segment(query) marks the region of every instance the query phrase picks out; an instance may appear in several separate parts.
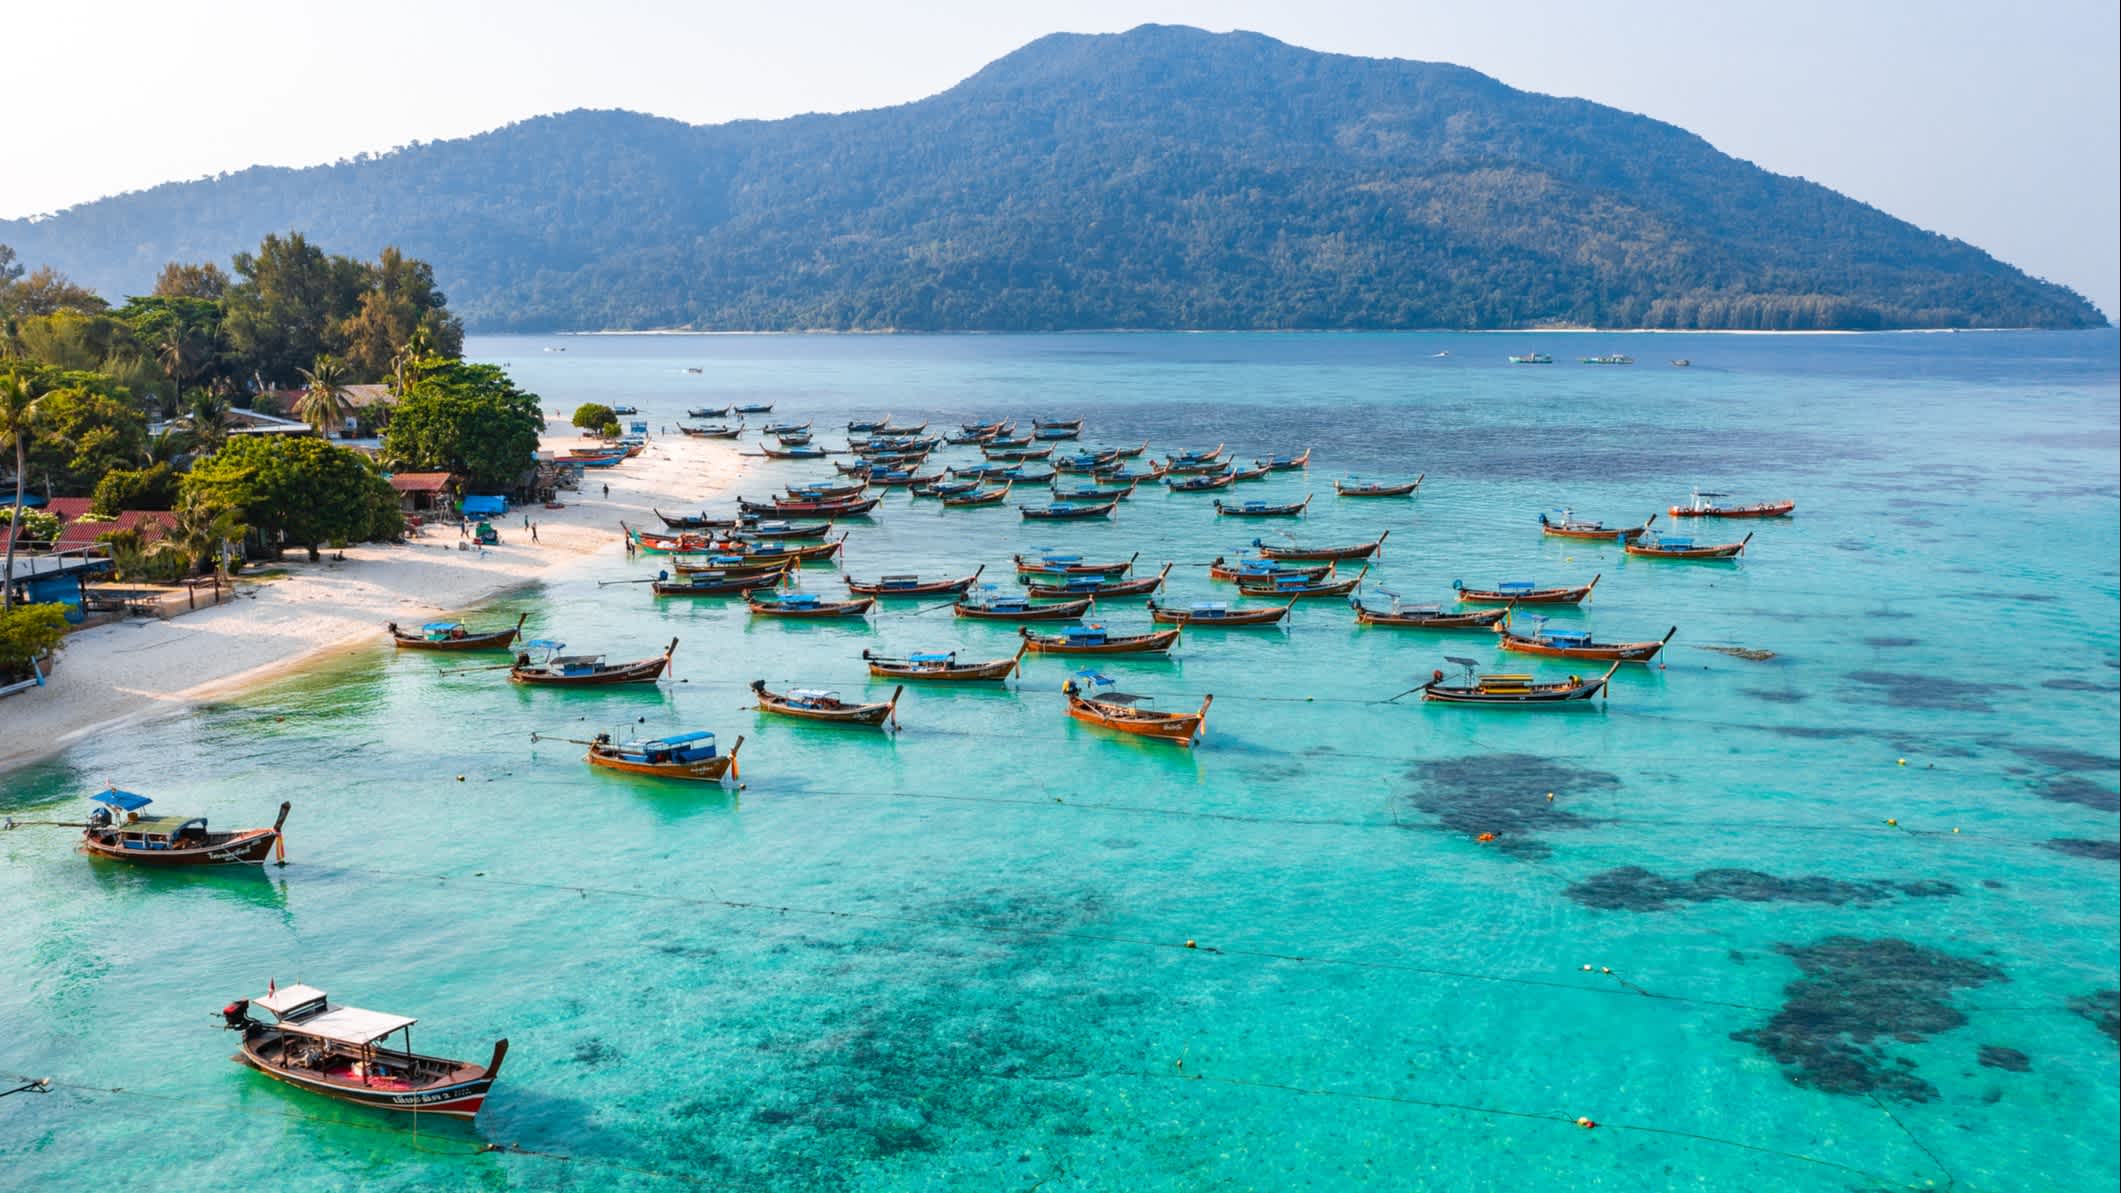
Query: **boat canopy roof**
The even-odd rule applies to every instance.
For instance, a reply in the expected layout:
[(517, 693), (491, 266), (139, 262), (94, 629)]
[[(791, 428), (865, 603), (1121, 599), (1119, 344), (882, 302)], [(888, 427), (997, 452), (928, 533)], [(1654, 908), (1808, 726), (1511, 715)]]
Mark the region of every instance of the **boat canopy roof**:
[(812, 703), (828, 701), (838, 702), (839, 694), (835, 691), (816, 689), (796, 688), (790, 690), (789, 697), (794, 701)]
[(154, 802), (148, 797), (112, 787), (91, 797), (92, 801), (110, 805), (122, 811), (133, 812)]
[(1504, 581), (1497, 584), (1498, 591), (1529, 591), (1538, 587), (1533, 581)]
[(338, 1007), (290, 1024), (283, 1022), (282, 1027), (302, 1034), (356, 1046), (365, 1046), (416, 1023), (415, 1018), (351, 1007)]
[(715, 740), (715, 734), (709, 731), (695, 731), (656, 739), (642, 744), (652, 746), (676, 746), (704, 742), (711, 742)]
[(447, 632), (459, 628), (464, 624), (460, 621), (435, 621), (422, 624), (421, 629), (426, 632)]
[(283, 1016), (315, 1004), (320, 1008), (328, 996), (321, 989), (297, 983), (286, 987), (278, 987), (250, 1001), (277, 1016)]
[(1191, 604), (1192, 611), (1197, 614), (1219, 614), (1227, 611), (1228, 607), (1227, 602), (1219, 601), (1196, 601)]
[(947, 652), (928, 651), (924, 652), (914, 652), (909, 655), (909, 661), (917, 663), (930, 663), (949, 662), (955, 658), (955, 652)]
[(1559, 644), (1577, 644), (1588, 643), (1592, 637), (1591, 632), (1575, 629), (1556, 629), (1543, 627), (1536, 632), (1539, 638)]

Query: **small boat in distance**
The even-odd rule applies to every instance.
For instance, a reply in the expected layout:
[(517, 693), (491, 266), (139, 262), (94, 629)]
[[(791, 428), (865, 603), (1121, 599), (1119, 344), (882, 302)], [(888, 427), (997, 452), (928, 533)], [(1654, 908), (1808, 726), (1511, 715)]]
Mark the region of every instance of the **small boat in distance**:
[(873, 677), (925, 681), (1002, 681), (1019, 669), (1022, 657), (1029, 649), (1028, 642), (1020, 645), (1015, 655), (1008, 658), (970, 663), (959, 663), (957, 652), (913, 652), (903, 658), (884, 656), (865, 650), (861, 653)]
[(1743, 553), (1753, 534), (1749, 532), (1742, 540), (1734, 543), (1698, 544), (1690, 537), (1652, 534), (1625, 546), (1626, 553), (1632, 556), (1684, 560), (1733, 561)]
[[(590, 765), (623, 772), (684, 781), (713, 782), (740, 777), (736, 757), (746, 738), (740, 735), (726, 755), (719, 755), (713, 732), (697, 731), (652, 739), (615, 742), (609, 733), (600, 733), (588, 743), (585, 759)], [(540, 735), (533, 734), (533, 741), (541, 740)]]
[(1110, 516), (1118, 502), (1114, 500), (1098, 504), (1081, 504), (1057, 501), (1043, 506), (1022, 505), (1018, 507), (1023, 518), (1033, 520), (1089, 519)]
[[(413, 1053), (408, 1040), (413, 1018), (343, 1006), (329, 1007), (325, 991), (299, 984), (280, 990), (274, 983), (263, 997), (236, 1000), (222, 1008), (223, 1027), (243, 1034), (236, 1058), (267, 1076), (309, 1092), (376, 1109), (434, 1114), (469, 1120), (477, 1114), (499, 1073), (509, 1047), (506, 1038), (496, 1042), (486, 1065)], [(273, 1015), (272, 1023), (249, 1017), (253, 1005)], [(392, 1034), (402, 1037), (397, 1049), (382, 1046)]]
[(1100, 623), (1084, 622), (1057, 634), (1041, 634), (1024, 627), (1019, 627), (1019, 633), (1034, 653), (1091, 654), (1141, 653), (1165, 653), (1178, 642), (1182, 631), (1178, 628), (1128, 635), (1113, 635)]
[(735, 413), (740, 415), (772, 413), (774, 407), (774, 403), (737, 404), (730, 408)]
[(1646, 532), (1656, 515), (1638, 527), (1610, 528), (1601, 522), (1575, 519), (1571, 510), (1562, 509), (1557, 518), (1550, 519), (1546, 513), (1539, 514), (1539, 522), (1544, 536), (1583, 540), (1611, 540), (1625, 543), (1633, 541)]
[(1677, 632), (1673, 626), (1661, 640), (1615, 643), (1596, 642), (1588, 630), (1555, 628), (1548, 626), (1544, 617), (1532, 617), (1533, 627), (1529, 633), (1519, 632), (1506, 617), (1496, 628), (1502, 649), (1511, 652), (1563, 658), (1646, 663), (1656, 656)]
[(689, 408), (686, 412), (687, 417), (698, 419), (720, 418), (728, 416), (731, 412), (731, 408), (726, 405), (719, 408)]
[(1672, 359), (1669, 363), (1673, 367), (1690, 367), (1692, 361), (1687, 358)]
[(1240, 503), (1225, 504), (1218, 498), (1212, 504), (1218, 516), (1237, 517), (1295, 517), (1303, 514), (1312, 500), (1308, 493), (1305, 498), (1298, 502), (1283, 504), (1276, 504), (1255, 500), (1250, 500)]
[(1734, 505), (1719, 505), (1713, 500), (1729, 495), (1695, 490), (1688, 504), (1671, 506), (1667, 512), (1674, 517), (1729, 518), (1772, 518), (1789, 516), (1794, 510), (1794, 500), (1786, 500)]
[(843, 700), (837, 691), (795, 688), (784, 693), (768, 690), (764, 680), (753, 680), (749, 685), (756, 697), (758, 710), (802, 719), (832, 723), (878, 726), (888, 723), (896, 729), (895, 706), (904, 690), (903, 685), (896, 688), (888, 701), (872, 703), (851, 703)]
[(1205, 717), (1213, 699), (1212, 694), (1205, 695), (1197, 712), (1189, 713), (1165, 713), (1142, 707), (1152, 697), (1118, 692), (1103, 692), (1099, 690), (1115, 681), (1096, 672), (1084, 671), (1066, 681), (1064, 689), (1069, 717), (1106, 728), (1190, 747), (1203, 734)]
[(1441, 631), (1452, 630), (1489, 629), (1508, 615), (1509, 609), (1446, 610), (1439, 604), (1405, 605), (1399, 594), (1379, 589), (1391, 602), (1389, 608), (1381, 610), (1365, 604), (1358, 593), (1348, 596), (1357, 624), (1409, 629)]
[(562, 655), (565, 643), (546, 639), (533, 640), (525, 644), (528, 649), (518, 653), (509, 673), (510, 682), (548, 686), (600, 686), (637, 683), (654, 683), (669, 666), (678, 639), (674, 637), (660, 656), (617, 664), (607, 662), (604, 655)]
[(1372, 480), (1356, 477), (1351, 477), (1334, 482), (1336, 494), (1343, 497), (1388, 497), (1409, 495), (1416, 492), (1425, 478), (1425, 472), (1411, 482)]
[(1581, 363), (1591, 365), (1618, 366), (1635, 364), (1634, 357), (1625, 354), (1610, 353), (1580, 358)]
[(422, 624), (419, 634), (407, 634), (394, 622), (388, 623), (387, 628), (397, 649), (440, 651), (463, 651), (506, 648), (515, 641), (527, 619), (527, 612), (520, 615), (516, 625), (506, 629), (481, 632), (470, 631), (462, 621), (437, 621)]
[(1292, 597), (1284, 605), (1256, 608), (1233, 608), (1223, 601), (1196, 601), (1184, 606), (1164, 606), (1152, 598), (1146, 602), (1153, 622), (1192, 627), (1229, 627), (1274, 625), (1280, 623), (1295, 607), (1298, 598)]
[(1534, 582), (1524, 581), (1499, 582), (1493, 589), (1469, 588), (1462, 581), (1454, 580), (1453, 585), (1458, 601), (1472, 603), (1505, 604), (1576, 604), (1588, 597), (1600, 579), (1600, 575), (1594, 575), (1592, 581), (1580, 586), (1540, 586)]
[(1255, 465), (1263, 465), (1272, 471), (1300, 470), (1307, 467), (1311, 454), (1311, 448), (1306, 448), (1302, 453), (1287, 455), (1274, 455), (1255, 461)]
[(141, 815), (139, 811), (153, 802), (149, 797), (111, 787), (90, 797), (94, 805), (84, 828), (80, 849), (88, 855), (157, 867), (185, 867), (259, 863), (276, 852), (284, 865), (284, 840), (281, 829), (292, 805), (284, 800), (271, 827), (212, 832), (205, 817)]
[(1549, 365), (1553, 363), (1553, 358), (1547, 353), (1531, 353), (1511, 355), (1508, 358), (1509, 363), (1517, 365)]
[(1463, 669), (1463, 678), (1458, 684), (1447, 684), (1445, 672), (1438, 669), (1421, 689), (1425, 701), (1510, 707), (1531, 707), (1585, 704), (1606, 690), (1611, 677), (1621, 664), (1616, 659), (1602, 676), (1588, 679), (1573, 675), (1562, 681), (1539, 681), (1525, 674), (1476, 674), (1477, 661), (1447, 655), (1447, 660)]
[(1370, 543), (1323, 547), (1308, 547), (1295, 544), (1283, 545), (1271, 544), (1255, 539), (1252, 545), (1263, 557), (1274, 560), (1309, 561), (1332, 561), (1366, 559), (1379, 553), (1390, 533), (1388, 529)]
[(1042, 554), (1034, 558), (1020, 553), (1013, 557), (1015, 569), (1020, 575), (1118, 575), (1130, 570), (1139, 557), (1139, 551), (1124, 561), (1110, 562), (1085, 561), (1080, 555), (1042, 550)]

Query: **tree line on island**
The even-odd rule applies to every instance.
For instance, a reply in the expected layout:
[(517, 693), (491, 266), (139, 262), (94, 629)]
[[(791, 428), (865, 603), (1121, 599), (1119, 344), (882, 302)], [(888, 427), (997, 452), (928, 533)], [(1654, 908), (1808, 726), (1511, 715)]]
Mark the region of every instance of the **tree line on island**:
[[(463, 331), (426, 263), (388, 247), (372, 262), (327, 253), (299, 233), (267, 235), (256, 251), (237, 253), (229, 263), (170, 262), (150, 292), (115, 305), (48, 266), (29, 270), (0, 244), (0, 474), (0, 529), (7, 533), (7, 575), (24, 544), (51, 544), (65, 530), (58, 517), (23, 503), (26, 496), (91, 498), (89, 520), (110, 520), (125, 510), (170, 511), (152, 544), (133, 528), (103, 532), (120, 579), (164, 582), (242, 563), (231, 543), (274, 558), (287, 547), (303, 548), (314, 561), (325, 548), (401, 537), (406, 527), (385, 470), (448, 471), (477, 491), (514, 492), (532, 466), (543, 421), (538, 398), (517, 388), (502, 369), (461, 359)], [(55, 604), (15, 607), (13, 585), (0, 585), (0, 674), (52, 649), (66, 622)], [(373, 454), (331, 442), (350, 414), (349, 388), (384, 386), (379, 452)], [(244, 434), (236, 426), (241, 412), (299, 418), (313, 435)]]

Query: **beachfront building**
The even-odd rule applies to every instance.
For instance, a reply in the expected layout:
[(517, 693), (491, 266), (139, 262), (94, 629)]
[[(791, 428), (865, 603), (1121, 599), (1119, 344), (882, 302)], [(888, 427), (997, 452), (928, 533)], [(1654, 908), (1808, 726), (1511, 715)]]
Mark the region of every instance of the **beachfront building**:
[(399, 497), (402, 512), (408, 516), (447, 513), (454, 508), (463, 488), (461, 478), (450, 472), (400, 472), (391, 474), (385, 478)]
[(19, 603), (57, 602), (67, 606), (67, 620), (78, 623), (82, 620), (87, 599), (87, 582), (111, 572), (113, 565), (106, 550), (99, 545), (33, 554), (18, 554), (1, 581), (13, 589), (13, 599)]

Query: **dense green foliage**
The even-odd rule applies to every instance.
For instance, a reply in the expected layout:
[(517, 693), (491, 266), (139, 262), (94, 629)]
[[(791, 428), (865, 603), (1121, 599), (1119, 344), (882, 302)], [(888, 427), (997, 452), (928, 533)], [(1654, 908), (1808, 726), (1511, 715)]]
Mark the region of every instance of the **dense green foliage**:
[(514, 491), (523, 475), (531, 469), (543, 423), (538, 397), (518, 389), (500, 367), (429, 358), (410, 367), (406, 389), (395, 405), (383, 438), (384, 460), (396, 469), (446, 471), (461, 474), (475, 493), (504, 493)]
[(571, 425), (598, 434), (617, 434), (619, 427), (618, 417), (612, 407), (599, 403), (584, 403), (577, 407), (571, 418)]
[[(42, 543), (55, 540), (63, 529), (63, 522), (59, 517), (43, 510), (27, 507), (18, 507), (8, 504), (0, 506), (0, 536), (5, 536), (6, 528), (14, 522), (19, 510), (22, 528), (19, 539), (23, 542)], [(12, 493), (6, 495), (6, 500), (12, 501)]]
[(38, 223), (0, 223), (0, 239), (97, 282), (142, 285), (168, 257), (218, 256), (292, 220), (326, 244), (394, 243), (431, 260), (473, 325), (494, 329), (633, 327), (918, 329), (1484, 327), (1566, 324), (1685, 327), (2092, 326), (2100, 317), (2081, 297), (1822, 187), (1758, 170), (1679, 128), (1584, 101), (1529, 94), (1452, 65), (1317, 54), (1254, 35), (1147, 26), (1122, 35), (1045, 37), (936, 97), (890, 109), (701, 127), (627, 113), (577, 112), (311, 170), (258, 169), (96, 201)]
[(126, 510), (167, 510), (176, 504), (180, 478), (169, 463), (161, 462), (142, 469), (115, 468), (105, 473), (93, 488), (91, 513), (99, 517), (113, 517)]
[(54, 601), (16, 606), (0, 612), (0, 678), (11, 679), (28, 676), (30, 663), (62, 648), (69, 627), (65, 619), (65, 606)]
[(320, 546), (398, 537), (403, 529), (396, 495), (369, 459), (361, 453), (310, 437), (249, 436), (232, 438), (219, 451), (197, 463), (183, 481), (183, 498), (202, 507), (233, 511), (269, 550), (288, 545), (305, 547), (314, 561)]
[(27, 477), (32, 484), (61, 494), (88, 494), (111, 469), (134, 467), (144, 461), (148, 440), (145, 418), (133, 403), (109, 386), (92, 381), (58, 385), (43, 394), (31, 423), (33, 436), (28, 449)]

